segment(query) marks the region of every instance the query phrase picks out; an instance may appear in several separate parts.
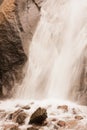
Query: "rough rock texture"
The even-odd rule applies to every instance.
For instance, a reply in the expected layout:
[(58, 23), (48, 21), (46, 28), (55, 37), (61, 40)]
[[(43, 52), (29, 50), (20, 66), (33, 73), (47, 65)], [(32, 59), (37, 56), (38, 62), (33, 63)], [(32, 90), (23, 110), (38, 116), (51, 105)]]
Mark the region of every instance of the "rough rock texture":
[[(20, 109), (16, 111), (12, 114), (11, 113), (12, 117), (12, 121), (18, 123), (20, 125), (24, 124), (25, 122), (26, 117), (27, 119), (27, 114), (22, 110)], [(11, 119), (11, 118), (10, 117), (10, 119)]]
[(31, 116), (29, 124), (42, 124), (46, 119), (47, 118), (47, 114), (46, 109), (40, 108), (38, 108)]
[(29, 128), (26, 129), (28, 130), (38, 130), (38, 129), (33, 127), (29, 127)]
[(18, 13), (19, 21), (21, 21), (22, 28), (23, 32), (22, 30), (21, 35), (24, 51), (25, 49), (25, 53), (28, 53), (29, 48), (27, 47), (29, 47), (29, 43), (31, 40), (37, 24), (40, 17), (40, 11), (41, 3), (43, 2), (39, 2), (43, 0), (20, 0), (22, 1), (18, 0), (17, 4), (18, 6)]
[(39, 18), (40, 16), (40, 5), (41, 7), (40, 1), (28, 0), (0, 0), (0, 97), (4, 96), (11, 96), (11, 95), (10, 91), (13, 90), (14, 83), (21, 83), (21, 81), (23, 77), (23, 68), (27, 60), (27, 57), (29, 45), (30, 42)]

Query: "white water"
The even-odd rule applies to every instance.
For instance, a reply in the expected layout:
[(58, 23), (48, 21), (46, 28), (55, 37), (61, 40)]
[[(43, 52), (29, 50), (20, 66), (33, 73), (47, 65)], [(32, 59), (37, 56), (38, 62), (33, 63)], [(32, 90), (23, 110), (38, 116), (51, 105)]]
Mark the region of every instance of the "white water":
[(50, 98), (55, 98), (65, 99), (67, 98), (71, 88), (78, 82), (81, 73), (83, 60), (84, 58), (84, 52), (87, 45), (87, 0), (46, 0), (46, 3), (44, 4), (43, 5), (41, 13), (41, 18), (35, 33), (29, 49), (29, 63), (28, 70), (22, 85), (18, 88), (16, 95), (16, 97), (33, 99)]

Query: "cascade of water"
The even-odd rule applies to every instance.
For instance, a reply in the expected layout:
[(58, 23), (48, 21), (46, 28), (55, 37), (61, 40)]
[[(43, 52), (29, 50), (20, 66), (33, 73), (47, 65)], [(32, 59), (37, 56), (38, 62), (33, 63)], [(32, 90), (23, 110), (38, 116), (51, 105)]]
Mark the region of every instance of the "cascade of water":
[(86, 19), (87, 13), (86, 15), (87, 9), (87, 0), (46, 0), (45, 4), (44, 2), (43, 4), (41, 12), (41, 17), (40, 22), (39, 22), (35, 33), (32, 40), (31, 45), (29, 49), (29, 66), (24, 80), (22, 85), (18, 88), (16, 95), (16, 97), (27, 98), (39, 99), (48, 97), (49, 98), (56, 97), (62, 99), (63, 99), (67, 98), (68, 94), (69, 93), (71, 88), (78, 79), (81, 73), (82, 64), (83, 60), (83, 55), (85, 48), (87, 45), (87, 17)]

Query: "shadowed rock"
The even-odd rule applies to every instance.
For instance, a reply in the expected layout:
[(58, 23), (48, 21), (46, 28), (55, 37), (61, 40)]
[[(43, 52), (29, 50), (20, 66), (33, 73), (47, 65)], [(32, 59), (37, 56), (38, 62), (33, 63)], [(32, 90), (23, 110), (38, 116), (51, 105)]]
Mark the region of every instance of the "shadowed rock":
[(38, 8), (35, 1), (31, 0), (27, 1), (29, 0), (0, 0), (0, 97), (10, 97), (14, 94), (11, 92), (14, 92), (16, 88), (14, 87), (18, 85), (19, 85), (24, 77), (23, 68), (27, 60), (27, 56), (29, 48), (29, 44), (31, 40), (35, 29), (40, 16)]
[(28, 130), (38, 130), (38, 129), (33, 127), (29, 127), (29, 128), (26, 129)]
[(19, 83), (23, 77), (22, 70), (22, 69), (24, 65), (27, 60), (27, 57), (24, 52), (22, 45), (22, 41), (20, 35), (20, 25), (18, 21), (18, 18), (16, 17), (17, 13), (17, 5), (16, 5), (14, 0), (7, 0), (9, 1), (4, 0), (2, 4), (0, 6), (0, 95), (3, 96), (3, 95), (5, 96), (10, 95), (10, 91), (11, 91), (14, 85), (14, 83)]
[(47, 113), (46, 109), (42, 108), (38, 108), (31, 116), (29, 124), (34, 124), (32, 123), (36, 124), (40, 124), (40, 125), (45, 121), (47, 117)]

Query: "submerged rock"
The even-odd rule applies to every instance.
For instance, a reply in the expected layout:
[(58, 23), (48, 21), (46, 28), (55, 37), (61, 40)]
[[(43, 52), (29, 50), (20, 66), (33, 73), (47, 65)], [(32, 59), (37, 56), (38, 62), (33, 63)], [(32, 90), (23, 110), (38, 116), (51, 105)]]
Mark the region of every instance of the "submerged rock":
[(4, 110), (0, 110), (0, 119), (1, 119), (5, 118), (7, 114)]
[(66, 122), (61, 120), (59, 121), (58, 121), (57, 125), (61, 127), (65, 127), (66, 126)]
[(29, 127), (29, 128), (26, 129), (28, 130), (38, 130), (38, 129), (33, 127)]
[(41, 124), (45, 121), (47, 117), (47, 113), (46, 109), (42, 108), (38, 108), (31, 116), (29, 124), (34, 124), (32, 123), (37, 124)]
[(76, 127), (77, 125), (78, 127), (78, 123), (77, 120), (71, 119), (73, 120), (68, 120), (66, 124), (67, 124), (67, 128), (72, 129)]
[(5, 126), (4, 129), (5, 130), (20, 130), (18, 126), (19, 125), (13, 124), (9, 124)]
[(10, 128), (10, 130), (21, 130), (16, 126), (12, 126), (14, 127)]
[(25, 122), (26, 117), (27, 119), (27, 114), (22, 110), (18, 110), (14, 112), (12, 116), (12, 120), (20, 125), (24, 124)]
[(26, 105), (27, 106), (23, 106), (22, 109), (29, 110), (30, 108), (30, 106)]
[[(64, 112), (65, 109), (63, 110), (57, 108), (58, 106), (62, 106), (57, 104), (56, 105), (54, 108), (54, 103), (48, 110), (47, 108), (45, 104), (44, 103), (43, 109), (40, 105), (41, 101), (39, 104), (39, 107), (33, 113), (33, 114), (31, 113), (38, 105), (37, 101), (36, 103), (35, 101), (34, 105), (29, 104), (29, 102), (25, 104), (28, 104), (28, 106), (26, 105), (24, 104), (21, 105), (17, 108), (13, 101), (11, 102), (12, 104), (12, 106), (11, 104), (10, 109), (6, 108), (3, 104), (0, 104), (0, 113), (2, 118), (0, 118), (0, 130), (87, 130), (87, 118), (86, 111), (83, 111), (83, 106), (81, 109), (75, 106), (75, 108), (73, 107), (72, 109), (72, 103), (71, 106), (69, 104), (68, 107), (69, 108), (67, 112)], [(30, 110), (26, 110), (29, 108), (27, 107), (29, 106), (31, 107)], [(27, 108), (27, 109), (23, 109), (23, 107)], [(17, 104), (20, 104), (18, 101), (17, 102)], [(28, 124), (28, 120), (29, 122), (31, 124)], [(6, 116), (4, 115), (6, 112)], [(74, 114), (73, 112), (74, 109)], [(4, 110), (3, 108), (4, 106)], [(64, 108), (66, 108), (65, 106)], [(51, 114), (52, 113), (54, 114)]]
[(81, 120), (83, 119), (83, 117), (78, 115), (74, 117), (76, 118), (74, 119)]
[(65, 112), (69, 111), (68, 110), (68, 106), (66, 105), (60, 105), (62, 106), (58, 106), (57, 108), (63, 110)]

